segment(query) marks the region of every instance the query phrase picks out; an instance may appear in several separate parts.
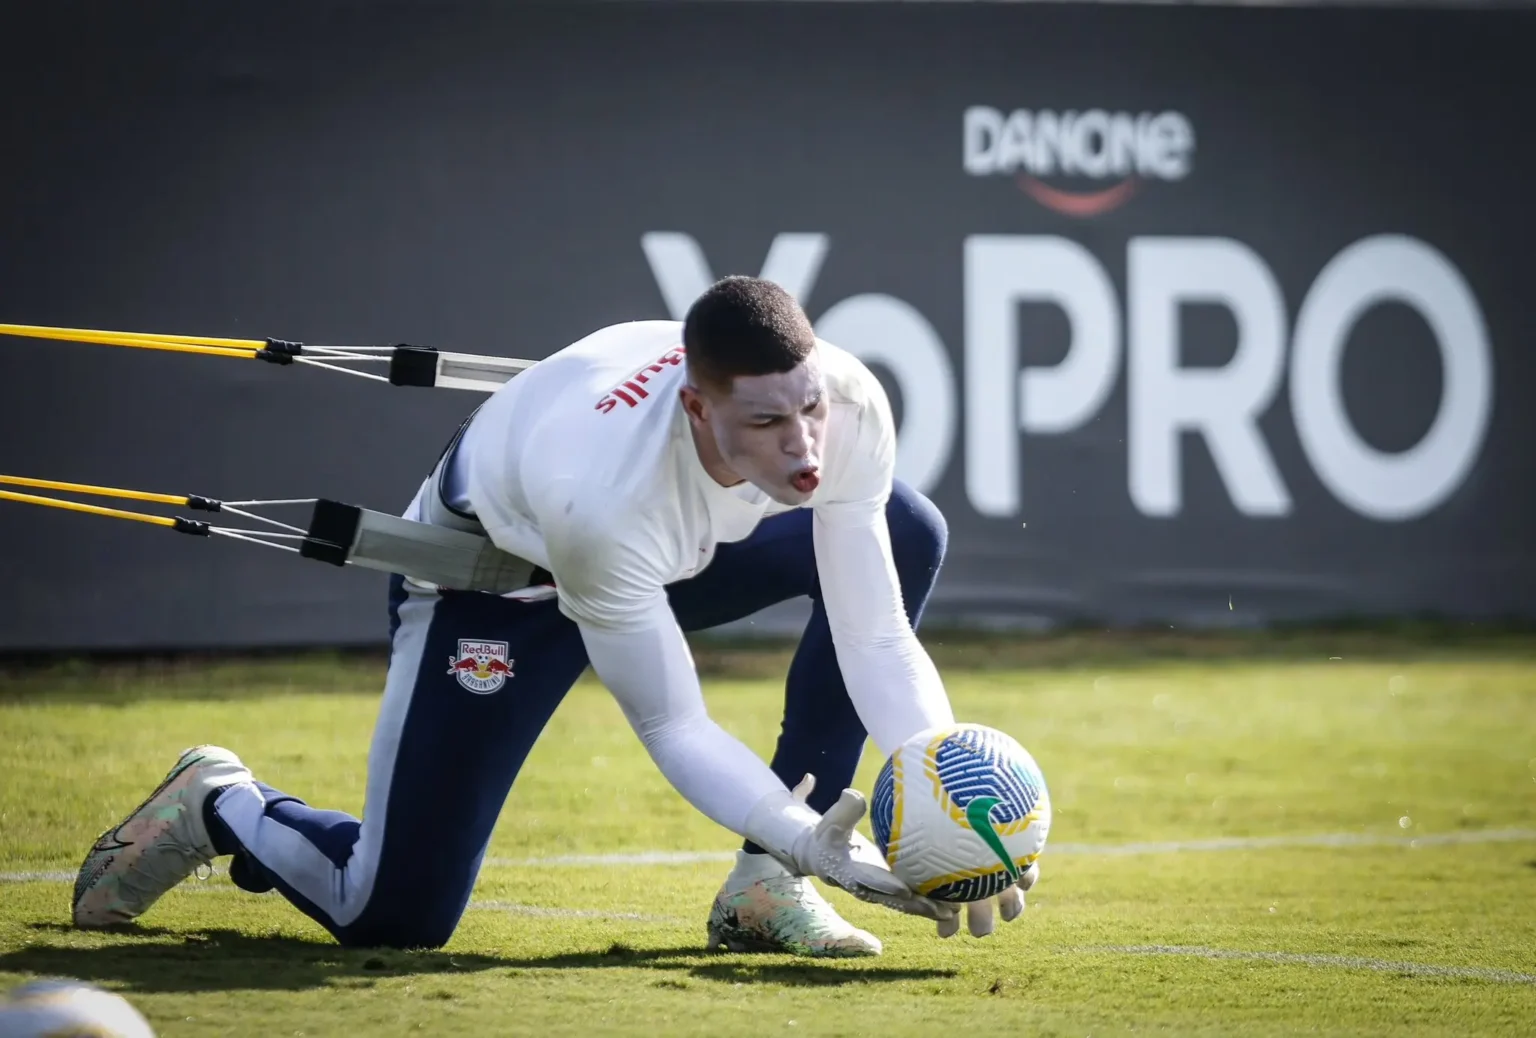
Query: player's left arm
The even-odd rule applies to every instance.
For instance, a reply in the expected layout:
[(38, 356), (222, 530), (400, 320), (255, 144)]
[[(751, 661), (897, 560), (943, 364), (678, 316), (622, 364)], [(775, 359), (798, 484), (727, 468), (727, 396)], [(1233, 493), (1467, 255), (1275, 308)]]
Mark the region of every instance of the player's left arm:
[(893, 557), (883, 498), (818, 508), (813, 518), (813, 538), (822, 593), (838, 661), (852, 703), (883, 757), (920, 731), (955, 723), (952, 708), (938, 670), (907, 619)]
[(813, 542), (822, 595), (839, 664), (852, 704), (883, 757), (922, 730), (954, 724), (954, 716), (941, 676), (907, 618), (893, 553), (886, 511), (893, 487), (896, 453), (894, 421), (883, 394), (873, 394), (856, 409), (848, 408), (840, 434), (849, 440), (840, 450), (834, 482), (825, 499), (813, 508)]
[[(822, 595), (839, 664), (851, 702), (883, 758), (920, 731), (955, 723), (952, 707), (938, 670), (907, 618), (885, 513), (894, 481), (895, 450), (894, 423), (882, 395), (861, 410), (856, 438), (835, 497), (813, 509), (813, 538)], [(1011, 921), (1024, 911), (1024, 894), (1038, 879), (1038, 864), (1017, 884), (995, 899), (1005, 921)], [(992, 901), (980, 901), (967, 905), (968, 930), (977, 937), (991, 933), (995, 925)], [(948, 938), (958, 931), (958, 916), (938, 922), (939, 936)]]

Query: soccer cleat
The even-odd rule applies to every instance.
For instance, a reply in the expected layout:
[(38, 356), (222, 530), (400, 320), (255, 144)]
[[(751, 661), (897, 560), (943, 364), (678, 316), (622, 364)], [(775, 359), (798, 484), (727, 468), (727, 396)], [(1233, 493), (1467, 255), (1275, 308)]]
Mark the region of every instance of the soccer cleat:
[(205, 745), (186, 750), (156, 790), (121, 822), (101, 835), (85, 858), (76, 881), (73, 898), (73, 919), (78, 928), (97, 928), (122, 924), (137, 918), (165, 893), (216, 857), (201, 811), (208, 796), (232, 783), (252, 781), (252, 775), (235, 754), (223, 748)]
[(735, 894), (722, 889), (715, 899), (708, 920), (708, 948), (740, 952), (780, 952), (813, 957), (853, 957), (878, 956), (883, 948), (878, 938), (847, 923), (819, 893), (807, 878), (784, 875), (757, 880)]

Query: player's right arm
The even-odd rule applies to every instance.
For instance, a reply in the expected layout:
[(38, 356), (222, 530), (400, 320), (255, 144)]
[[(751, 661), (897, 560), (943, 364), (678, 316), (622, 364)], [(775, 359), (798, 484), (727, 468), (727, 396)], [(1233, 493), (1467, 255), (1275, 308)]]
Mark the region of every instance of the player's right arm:
[(666, 598), (663, 572), (654, 560), (666, 558), (664, 540), (639, 517), (618, 515), (601, 488), (571, 477), (549, 481), (539, 494), (540, 523), (563, 614), (578, 624), (594, 672), (613, 695), (665, 778), (696, 808), (722, 826), (759, 845), (796, 873), (815, 875), (864, 899), (935, 919), (953, 911), (914, 894), (891, 873), (878, 852), (853, 830), (865, 810), (863, 799), (851, 791), (822, 817), (789, 791), (764, 761), (708, 716), (688, 645)]

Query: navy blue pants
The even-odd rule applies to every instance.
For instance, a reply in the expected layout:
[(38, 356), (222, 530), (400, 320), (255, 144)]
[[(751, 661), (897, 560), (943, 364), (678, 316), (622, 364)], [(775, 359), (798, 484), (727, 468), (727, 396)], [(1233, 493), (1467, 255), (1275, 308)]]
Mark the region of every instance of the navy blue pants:
[[(392, 658), (370, 751), (364, 819), (318, 808), (262, 784), (231, 787), (211, 803), (210, 828), (219, 852), (236, 854), (231, 876), (247, 890), (277, 889), (347, 946), (437, 947), (449, 940), (469, 900), (492, 830), (524, 760), (557, 707), (589, 663), (579, 631), (552, 600), (526, 603), (475, 592), (424, 592), (394, 577), (390, 597)], [(692, 632), (739, 620), (777, 603), (809, 595), (814, 609), (787, 675), (784, 719), (771, 768), (789, 786), (810, 772), (819, 779), (810, 806), (825, 811), (853, 779), (867, 734), (846, 693), (819, 592), (808, 509), (767, 518), (744, 542), (721, 545), (707, 570), (667, 589), (680, 626)], [(916, 625), (933, 586), (946, 548), (947, 530), (941, 514), (926, 498), (898, 481), (887, 510), (892, 547), (908, 616)], [(467, 658), (478, 664), (471, 672), (452, 669)], [(509, 665), (510, 678), (491, 666), (492, 658)]]

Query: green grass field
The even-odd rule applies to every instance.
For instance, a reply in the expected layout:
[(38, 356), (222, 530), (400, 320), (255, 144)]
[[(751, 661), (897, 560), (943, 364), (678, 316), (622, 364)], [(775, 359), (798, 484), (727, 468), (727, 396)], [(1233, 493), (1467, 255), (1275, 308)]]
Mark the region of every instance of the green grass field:
[[(367, 746), (383, 668), (376, 661), (300, 660), (142, 667), (69, 667), (0, 675), (0, 988), (40, 974), (81, 977), (125, 993), (164, 1035), (801, 1034), (1127, 1034), (1536, 1034), (1536, 640), (1517, 637), (1428, 649), (1411, 641), (1343, 636), (1302, 641), (1239, 639), (1147, 646), (1084, 637), (1046, 641), (1027, 651), (1004, 641), (934, 645), (960, 716), (1011, 731), (1036, 754), (1051, 786), (1056, 818), (1028, 912), (992, 938), (938, 941), (927, 924), (830, 894), (847, 916), (886, 941), (884, 957), (845, 963), (703, 952), (703, 917), (727, 866), (720, 860), (665, 865), (544, 865), (528, 860), (665, 850), (728, 854), (736, 841), (694, 812), (660, 779), (603, 689), (583, 682), (546, 730), (506, 807), (472, 906), (451, 944), (441, 952), (345, 951), (279, 897), (244, 895), (220, 873), (172, 892), (132, 930), (104, 935), (68, 928), (69, 876), (97, 832), (144, 796), (183, 747), (208, 740), (234, 747), (263, 779), (319, 805), (360, 811)], [(715, 716), (764, 754), (777, 734), (782, 657), (719, 652), (705, 690)], [(867, 752), (859, 782), (867, 792), (879, 763)]]

